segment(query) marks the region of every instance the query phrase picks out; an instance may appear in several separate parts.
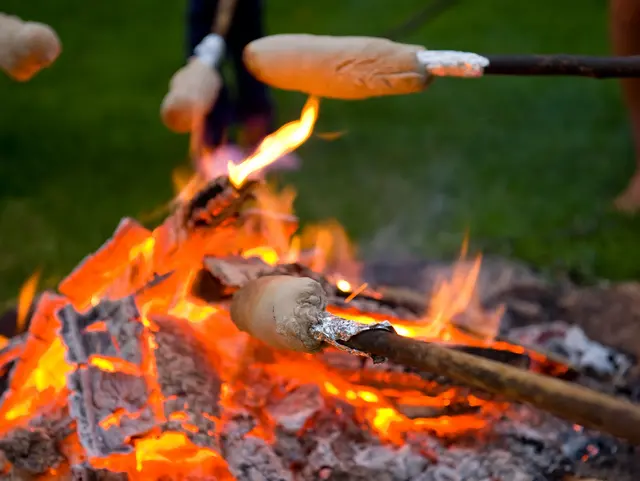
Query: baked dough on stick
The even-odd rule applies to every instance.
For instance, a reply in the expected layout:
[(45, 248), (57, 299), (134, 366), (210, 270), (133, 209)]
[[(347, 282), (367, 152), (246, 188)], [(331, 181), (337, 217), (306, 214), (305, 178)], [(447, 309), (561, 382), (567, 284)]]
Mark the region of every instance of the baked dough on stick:
[(421, 46), (401, 44), (383, 38), (320, 36), (301, 34), (268, 36), (254, 41), (244, 48), (244, 62), (255, 77), (267, 84), (280, 89), (298, 91), (321, 97), (344, 99), (365, 99), (371, 97), (416, 93), (425, 89), (433, 77), (462, 77), (473, 78), (485, 75), (590, 77), (598, 79), (619, 78), (638, 78), (640, 74), (640, 56), (592, 56), (559, 54), (541, 55), (494, 55), (484, 56), (469, 52), (441, 50), (428, 50)]
[(36, 22), (26, 22), (15, 16), (0, 13), (0, 67), (7, 75), (15, 80), (23, 82), (28, 81), (42, 69), (50, 66), (57, 58), (61, 51), (61, 43), (56, 33), (50, 26)]
[(527, 403), (582, 426), (594, 428), (640, 445), (640, 407), (625, 400), (581, 386), (452, 349), (436, 342), (426, 342), (397, 335), (389, 323), (366, 325), (341, 318), (326, 312), (327, 298), (321, 285), (312, 279), (289, 276), (266, 276), (247, 283), (235, 293), (231, 306), (231, 318), (238, 328), (275, 348), (306, 352), (317, 352), (326, 343), (351, 352), (372, 357), (377, 361), (388, 359), (396, 363), (443, 376), (464, 385), (498, 395), (510, 401)]
[(311, 353), (319, 351), (327, 343), (336, 345), (337, 341), (346, 340), (363, 330), (376, 329), (394, 330), (388, 322), (366, 325), (343, 319), (326, 311), (328, 301), (325, 291), (318, 282), (310, 278), (281, 275), (273, 275), (255, 279), (246, 284), (234, 294), (230, 309), (231, 319), (239, 329), (275, 348)]
[(248, 44), (244, 51), (244, 61), (249, 71), (259, 80), (276, 88), (298, 91), (322, 97), (352, 100), (381, 96), (410, 94), (423, 91), (429, 84), (434, 75), (442, 74), (441, 69), (446, 68), (446, 75), (473, 77), (481, 75), (483, 66), (487, 63), (485, 58), (472, 53), (439, 51), (430, 51), (421, 46), (404, 44), (381, 38), (348, 36), (323, 36), (303, 34), (283, 34), (264, 37)]

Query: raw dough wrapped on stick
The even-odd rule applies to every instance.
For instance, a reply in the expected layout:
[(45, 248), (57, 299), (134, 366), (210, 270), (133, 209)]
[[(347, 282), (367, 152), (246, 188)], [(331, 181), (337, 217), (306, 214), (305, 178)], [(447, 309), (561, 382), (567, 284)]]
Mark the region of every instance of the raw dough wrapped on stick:
[(0, 12), (0, 67), (7, 75), (15, 80), (23, 82), (28, 81), (42, 69), (50, 66), (57, 58), (61, 51), (61, 43), (56, 33), (50, 26), (36, 22), (24, 21), (19, 18)]
[(640, 56), (618, 57), (602, 57), (559, 55), (491, 55), (485, 56), (469, 52), (428, 50), (421, 46), (403, 44), (382, 38), (346, 36), (322, 36), (303, 34), (284, 34), (265, 37), (251, 42), (244, 50), (244, 61), (254, 76), (263, 82), (277, 88), (302, 92), (322, 97), (353, 100), (382, 96), (416, 93), (424, 90), (433, 78), (438, 76), (459, 77), (478, 77), (486, 75), (563, 75), (605, 78), (640, 77)]
[(448, 348), (444, 345), (399, 336), (388, 322), (367, 325), (340, 318), (326, 311), (327, 297), (321, 285), (312, 279), (289, 276), (266, 276), (249, 282), (235, 293), (231, 306), (231, 318), (238, 328), (275, 348), (311, 353), (319, 351), (326, 344), (358, 354), (372, 357), (376, 361), (388, 359), (396, 363), (444, 376), (456, 382), (501, 396), (510, 401), (527, 403), (582, 426), (595, 428), (640, 445), (640, 407), (626, 401), (584, 387)]

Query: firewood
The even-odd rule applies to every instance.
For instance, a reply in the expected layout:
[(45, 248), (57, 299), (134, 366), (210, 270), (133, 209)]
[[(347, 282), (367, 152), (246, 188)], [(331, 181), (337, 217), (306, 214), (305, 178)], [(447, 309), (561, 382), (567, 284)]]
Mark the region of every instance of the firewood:
[(399, 319), (412, 320), (418, 317), (418, 313), (397, 302), (393, 298), (389, 299), (385, 297), (379, 299), (360, 294), (346, 303), (349, 294), (341, 291), (324, 276), (299, 263), (279, 264), (272, 266), (257, 258), (246, 258), (239, 256), (228, 256), (226, 257), (206, 257), (203, 263), (205, 268), (196, 276), (196, 281), (192, 287), (192, 292), (195, 296), (208, 302), (218, 302), (231, 295), (245, 284), (257, 278), (276, 275), (285, 275), (311, 278), (320, 283), (329, 297), (329, 302), (332, 306), (347, 309), (355, 309), (359, 311), (382, 316), (388, 316)]
[(597, 429), (640, 445), (640, 407), (626, 401), (557, 379), (526, 371), (451, 349), (436, 343), (427, 343), (397, 335), (389, 325), (365, 326), (332, 315), (325, 311), (327, 304), (326, 296), (321, 286), (311, 279), (282, 276), (260, 278), (247, 284), (235, 294), (231, 308), (231, 318), (239, 328), (273, 347), (313, 353), (322, 349), (326, 342), (360, 353), (445, 376), (457, 382), (498, 395), (510, 401), (527, 403), (579, 425)]
[[(189, 326), (188, 321), (167, 316), (152, 316), (143, 323), (132, 297), (116, 301), (103, 301), (83, 314), (67, 304), (59, 313), (62, 339), (67, 349), (67, 361), (74, 367), (67, 381), (69, 407), (61, 407), (59, 418), (34, 418), (26, 428), (16, 427), (0, 440), (0, 451), (11, 464), (13, 472), (36, 474), (70, 464), (62, 447), (75, 443), (69, 429), (74, 432), (85, 453), (99, 462), (87, 468), (93, 477), (100, 469), (99, 460), (115, 454), (133, 453), (136, 438), (160, 435), (167, 431), (184, 435), (195, 446), (217, 452), (221, 450), (216, 426), (220, 411), (218, 401), (221, 381), (214, 368), (215, 361)], [(134, 468), (128, 460), (118, 467), (125, 473)], [(76, 479), (85, 479), (75, 472)]]

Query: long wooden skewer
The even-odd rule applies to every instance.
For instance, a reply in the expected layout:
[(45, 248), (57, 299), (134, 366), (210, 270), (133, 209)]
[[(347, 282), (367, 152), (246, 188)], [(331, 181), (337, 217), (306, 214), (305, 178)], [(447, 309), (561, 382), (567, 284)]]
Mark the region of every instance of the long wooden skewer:
[(439, 344), (423, 342), (380, 329), (360, 332), (344, 344), (350, 348), (373, 355), (382, 356), (396, 363), (439, 374), (465, 385), (499, 395), (511, 401), (526, 403), (577, 424), (602, 431), (640, 445), (640, 407), (627, 401), (578, 385), (451, 349)]
[(484, 75), (552, 76), (572, 76), (589, 77), (598, 79), (640, 77), (640, 56), (585, 56), (559, 54), (555, 55), (485, 55), (489, 63), (484, 69)]
[(640, 445), (640, 407), (627, 401), (580, 386), (451, 349), (439, 344), (425, 342), (400, 336), (384, 326), (369, 327), (334, 316), (326, 311), (327, 299), (321, 285), (312, 279), (287, 276), (267, 276), (249, 282), (235, 294), (231, 307), (231, 318), (239, 328), (275, 348), (316, 353), (326, 342), (377, 358), (382, 357), (394, 362), (446, 377), (458, 383), (499, 395), (510, 401), (527, 403), (571, 422), (607, 433)]
[(535, 76), (574, 76), (604, 79), (611, 78), (640, 77), (640, 56), (616, 57), (602, 57), (571, 55), (482, 55), (472, 52), (441, 50), (430, 50), (418, 45), (404, 44), (377, 37), (326, 36), (299, 34), (267, 36), (252, 42), (244, 50), (244, 62), (256, 78), (276, 88), (298, 91), (322, 97), (356, 100), (379, 96), (411, 94), (424, 91), (435, 77), (479, 77), (488, 75)]

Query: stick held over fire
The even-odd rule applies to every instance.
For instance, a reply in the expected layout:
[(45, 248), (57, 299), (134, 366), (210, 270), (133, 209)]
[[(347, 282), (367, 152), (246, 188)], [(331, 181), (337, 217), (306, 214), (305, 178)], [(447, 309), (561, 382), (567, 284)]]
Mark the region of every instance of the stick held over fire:
[(428, 343), (397, 335), (389, 324), (363, 325), (334, 316), (324, 310), (327, 304), (325, 293), (320, 285), (312, 279), (286, 276), (267, 276), (249, 282), (234, 295), (231, 308), (232, 321), (242, 330), (276, 348), (315, 352), (326, 342), (340, 348), (379, 359), (384, 359), (447, 377), (454, 381), (499, 395), (511, 401), (527, 403), (582, 426), (594, 428), (640, 445), (640, 406), (576, 385), (454, 350), (435, 343)]
[(23, 82), (29, 80), (42, 69), (50, 66), (57, 58), (61, 51), (61, 43), (56, 33), (50, 26), (35, 22), (26, 22), (15, 16), (0, 13), (0, 68), (9, 76), (15, 80)]
[(277, 88), (302, 92), (322, 97), (354, 100), (380, 96), (409, 94), (423, 91), (434, 77), (479, 77), (485, 75), (533, 75), (556, 76), (563, 75), (602, 78), (640, 77), (640, 56), (618, 57), (602, 57), (563, 55), (492, 55), (484, 56), (469, 52), (428, 50), (421, 46), (402, 44), (381, 38), (346, 36), (327, 36), (300, 34), (271, 35), (251, 42), (244, 50), (244, 62), (255, 77), (263, 82)]
[(225, 47), (224, 38), (231, 22), (236, 4), (236, 0), (220, 0), (211, 31), (195, 49), (195, 56), (190, 59), (186, 66), (177, 71), (170, 80), (170, 88), (162, 103), (161, 110), (161, 116), (164, 123), (169, 129), (178, 133), (189, 132), (212, 107), (218, 97), (222, 84), (222, 80), (218, 71), (218, 67), (224, 55)]

